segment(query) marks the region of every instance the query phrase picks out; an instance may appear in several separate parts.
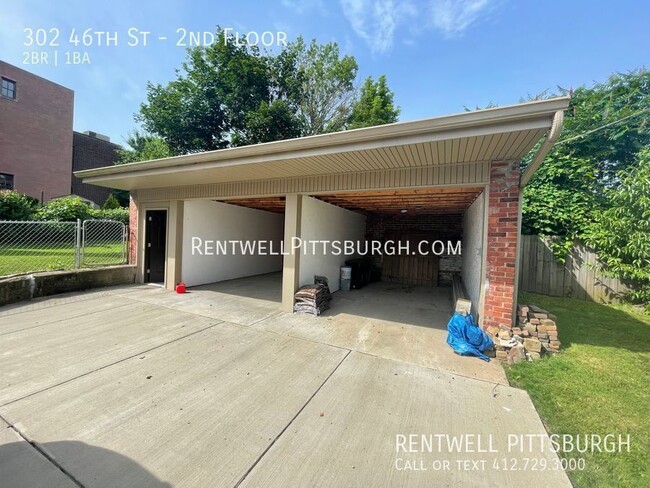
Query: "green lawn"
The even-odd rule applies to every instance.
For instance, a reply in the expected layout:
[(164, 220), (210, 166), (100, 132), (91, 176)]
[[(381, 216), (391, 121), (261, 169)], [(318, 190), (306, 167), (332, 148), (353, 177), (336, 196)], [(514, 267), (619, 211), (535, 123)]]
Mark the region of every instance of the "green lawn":
[[(0, 248), (0, 277), (10, 275), (41, 271), (48, 271), (66, 269), (73, 269), (75, 257), (73, 248), (67, 245), (60, 247), (36, 247), (16, 246)], [(122, 243), (112, 243), (104, 245), (87, 246), (84, 251), (84, 267), (94, 267), (118, 264), (122, 264)]]
[(605, 305), (564, 298), (556, 298), (523, 293), (519, 303), (533, 303), (557, 315), (559, 336), (563, 350), (561, 354), (534, 362), (520, 363), (506, 369), (511, 384), (528, 391), (549, 432), (560, 434), (631, 434), (631, 453), (563, 453), (562, 457), (585, 457), (586, 469), (567, 473), (576, 487), (650, 487), (649, 467), (650, 460), (650, 316), (630, 306), (620, 305)]

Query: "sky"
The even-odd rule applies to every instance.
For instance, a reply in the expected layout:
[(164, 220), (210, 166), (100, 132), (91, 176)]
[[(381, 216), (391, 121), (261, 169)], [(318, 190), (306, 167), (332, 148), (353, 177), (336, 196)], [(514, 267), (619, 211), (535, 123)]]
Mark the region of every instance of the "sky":
[[(26, 0), (9, 2), (0, 9), (0, 56), (2, 60), (75, 90), (74, 130), (90, 130), (110, 136), (112, 141), (123, 144), (129, 133), (138, 127), (133, 117), (146, 97), (147, 82), (164, 84), (173, 79), (186, 54), (181, 42), (183, 33), (210, 33), (218, 25), (243, 34), (255, 32), (279, 50), (285, 37), (289, 42), (300, 36), (322, 43), (336, 41), (344, 54), (354, 55), (359, 65), (359, 80), (385, 74), (401, 111), (401, 122), (459, 112), (489, 104), (507, 105), (558, 87), (569, 88), (605, 81), (610, 74), (649, 67), (650, 61), (650, 2), (646, 0), (545, 0), (274, 0), (206, 0), (72, 1)], [(149, 32), (145, 46), (142, 33)]]

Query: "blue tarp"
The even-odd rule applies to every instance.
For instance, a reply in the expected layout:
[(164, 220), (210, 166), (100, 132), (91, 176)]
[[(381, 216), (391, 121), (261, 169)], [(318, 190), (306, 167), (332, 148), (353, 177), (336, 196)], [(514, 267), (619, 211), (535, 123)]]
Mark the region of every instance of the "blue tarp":
[(447, 326), (448, 330), (447, 343), (453, 348), (455, 352), (461, 355), (473, 355), (489, 362), (490, 360), (483, 352), (493, 347), (493, 342), (487, 334), (479, 327), (475, 324), (472, 315), (465, 316), (456, 312), (451, 318)]

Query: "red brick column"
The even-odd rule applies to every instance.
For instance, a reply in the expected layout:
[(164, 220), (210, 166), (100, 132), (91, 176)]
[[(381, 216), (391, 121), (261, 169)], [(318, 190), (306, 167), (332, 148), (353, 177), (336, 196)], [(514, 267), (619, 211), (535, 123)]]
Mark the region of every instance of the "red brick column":
[(134, 199), (132, 195), (130, 197), (130, 204), (129, 208), (130, 212), (129, 219), (129, 264), (136, 264), (137, 255), (138, 215), (138, 209)]
[(482, 326), (486, 328), (490, 326), (501, 326), (512, 327), (512, 317), (516, 288), (515, 284), (518, 235), (519, 231), (518, 222), (519, 192), (520, 188), (519, 161), (512, 162), (492, 162), (490, 172), (489, 203), (487, 237), (487, 261), (486, 278), (488, 286), (485, 295)]

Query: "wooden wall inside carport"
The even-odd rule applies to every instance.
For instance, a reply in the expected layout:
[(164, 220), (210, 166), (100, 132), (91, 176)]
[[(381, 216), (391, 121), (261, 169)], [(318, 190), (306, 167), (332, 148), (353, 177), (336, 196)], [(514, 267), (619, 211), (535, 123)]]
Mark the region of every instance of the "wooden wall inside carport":
[[(461, 214), (439, 214), (412, 215), (406, 214), (369, 214), (366, 221), (366, 239), (370, 241), (391, 242), (409, 242), (410, 250), (417, 252), (420, 241), (432, 242), (438, 239), (445, 242), (458, 240), (462, 237)], [(390, 282), (407, 285), (447, 286), (451, 284), (452, 274), (460, 271), (462, 260), (460, 256), (447, 255), (437, 256), (403, 255), (397, 255), (373, 256), (373, 262), (375, 266), (382, 269), (382, 281)]]

